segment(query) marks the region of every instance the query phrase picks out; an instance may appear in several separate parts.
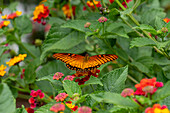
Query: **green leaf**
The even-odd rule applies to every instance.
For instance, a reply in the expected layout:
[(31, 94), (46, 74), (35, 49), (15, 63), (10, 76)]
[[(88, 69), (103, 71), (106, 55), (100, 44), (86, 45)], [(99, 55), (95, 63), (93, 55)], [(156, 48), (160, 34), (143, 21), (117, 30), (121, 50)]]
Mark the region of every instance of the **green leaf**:
[(157, 30), (162, 29), (162, 27), (166, 26), (165, 25), (165, 23), (162, 18), (158, 17), (156, 17), (154, 25), (157, 29)]
[(94, 84), (98, 84), (102, 86), (103, 86), (102, 81), (101, 83), (100, 79), (96, 78), (98, 77), (91, 76), (89, 80), (85, 82), (84, 86), (85, 85), (86, 86), (87, 85)]
[(21, 108), (17, 108), (15, 112), (16, 113), (28, 113), (25, 108), (23, 104)]
[(115, 8), (112, 8), (110, 11), (109, 15), (109, 19), (114, 20), (112, 21), (116, 21), (118, 18), (120, 14), (119, 10)]
[(169, 33), (170, 31), (170, 22), (168, 22), (166, 26), (168, 30)]
[(135, 66), (143, 72), (148, 73), (149, 71), (148, 67), (147, 67), (144, 65), (142, 63), (133, 61), (131, 64)]
[(0, 36), (3, 35), (4, 31), (3, 29), (0, 29)]
[(71, 96), (75, 93), (77, 93), (81, 95), (81, 89), (78, 84), (79, 83), (73, 82), (75, 81), (66, 80), (63, 82), (63, 86), (65, 90), (70, 97), (73, 97)]
[(13, 2), (7, 7), (12, 11), (14, 11), (18, 5), (20, 3), (18, 2)]
[(128, 71), (128, 66), (124, 66), (126, 67), (119, 68), (105, 74), (102, 79), (102, 82), (104, 86), (104, 90), (106, 91), (117, 92), (121, 92), (124, 87), (126, 79), (127, 79)]
[(36, 77), (36, 73), (35, 72), (37, 68), (40, 64), (39, 58), (34, 59), (32, 62), (29, 63), (25, 69), (25, 81), (28, 83), (33, 83), (34, 82)]
[(150, 46), (154, 46), (157, 44), (155, 42), (150, 39), (143, 37), (138, 37), (140, 38), (135, 38), (131, 41), (130, 46), (130, 48), (137, 47)]
[(125, 98), (120, 95), (120, 94), (108, 92), (102, 92), (104, 93), (92, 94), (90, 95), (92, 98), (99, 102), (111, 103), (112, 104), (117, 105), (124, 108), (135, 108), (139, 107), (134, 101), (129, 98)]
[(73, 21), (69, 21), (60, 27), (67, 28), (71, 28), (81, 32), (85, 32), (90, 31), (89, 29), (84, 27), (84, 24), (85, 26), (86, 22), (90, 22), (91, 23), (90, 27), (93, 28), (100, 22), (94, 21), (80, 20), (71, 20)]
[(32, 24), (30, 19), (28, 19), (30, 18), (25, 15), (24, 15), (22, 16), (21, 16), (15, 19), (16, 26), (19, 31), (20, 34), (24, 34), (32, 32)]
[(53, 24), (53, 25), (50, 30), (48, 35), (42, 47), (43, 48), (43, 52), (41, 56), (40, 61), (44, 61), (43, 60), (47, 55), (49, 52), (53, 52), (59, 50), (67, 50), (72, 48), (76, 46), (82, 42), (84, 41), (85, 34), (81, 32), (74, 31), (70, 32), (70, 29), (60, 28), (57, 24)]
[(13, 96), (7, 84), (3, 83), (1, 84), (0, 85), (0, 104), (1, 108), (0, 106), (0, 112), (3, 113), (14, 113), (16, 108), (16, 101)]
[(49, 22), (48, 22), (50, 25), (54, 25), (52, 24), (56, 23), (60, 25), (66, 22), (66, 21), (60, 18), (56, 17), (49, 17)]
[(169, 96), (165, 98), (161, 101), (162, 104), (160, 105), (167, 105), (168, 109), (170, 109), (170, 96)]
[(133, 29), (139, 29), (147, 31), (153, 34), (157, 34), (157, 32), (152, 26), (144, 24), (142, 24), (139, 26), (133, 27)]
[(50, 111), (50, 108), (56, 103), (50, 103), (48, 104), (47, 104), (43, 106), (42, 106), (35, 111), (35, 113), (55, 113), (52, 111)]
[(165, 48), (169, 43), (170, 45), (170, 40), (168, 40), (164, 42), (157, 42), (156, 47), (157, 45), (158, 49)]
[(0, 57), (3, 53), (4, 52), (7, 50), (9, 50), (9, 49), (8, 45), (7, 47), (2, 46), (1, 48), (0, 46)]
[(170, 90), (168, 90), (170, 86), (170, 81), (169, 81), (163, 86), (164, 87), (156, 91), (154, 95), (153, 96), (153, 102), (156, 102), (162, 100), (167, 97), (170, 96)]

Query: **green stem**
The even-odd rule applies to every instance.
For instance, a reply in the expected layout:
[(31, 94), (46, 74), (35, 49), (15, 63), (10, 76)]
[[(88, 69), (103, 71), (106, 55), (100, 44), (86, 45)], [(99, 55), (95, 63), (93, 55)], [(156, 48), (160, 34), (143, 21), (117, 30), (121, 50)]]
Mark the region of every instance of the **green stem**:
[(115, 0), (115, 2), (123, 9), (121, 10), (126, 10), (126, 8), (118, 1), (120, 0)]
[(104, 35), (105, 31), (104, 23), (102, 23), (103, 27), (103, 33)]
[(28, 89), (24, 89), (11, 85), (9, 86), (12, 87), (18, 90), (19, 91), (27, 93), (28, 93), (32, 92)]
[(81, 2), (86, 8), (89, 12), (93, 12), (92, 11), (87, 5), (84, 0), (80, 0)]
[(18, 97), (23, 99), (27, 99), (27, 100), (32, 96), (22, 94), (18, 94)]
[(101, 0), (102, 5), (103, 3), (104, 8), (106, 8), (106, 6), (103, 0)]
[(69, 9), (71, 13), (71, 19), (74, 20), (73, 12), (72, 7), (70, 0), (69, 0), (68, 5), (69, 3)]
[(49, 97), (46, 93), (44, 93), (45, 96), (49, 101), (53, 102), (54, 100)]
[(94, 87), (90, 84), (90, 85), (92, 89), (94, 93), (95, 91)]
[(19, 70), (20, 73), (21, 71), (21, 69), (18, 62), (17, 65), (17, 66)]
[(93, 4), (95, 7), (96, 11), (98, 11), (99, 13), (99, 11), (96, 5), (93, 0), (92, 0)]
[(134, 79), (134, 78), (129, 75), (127, 77), (132, 81), (137, 84), (139, 84), (139, 82)]

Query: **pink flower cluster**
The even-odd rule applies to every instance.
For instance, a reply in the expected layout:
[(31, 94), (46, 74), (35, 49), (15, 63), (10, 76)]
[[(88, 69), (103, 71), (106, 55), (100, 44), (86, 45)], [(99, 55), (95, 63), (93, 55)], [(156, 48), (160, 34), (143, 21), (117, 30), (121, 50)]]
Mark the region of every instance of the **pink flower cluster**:
[(92, 109), (86, 106), (83, 106), (78, 109), (78, 113), (92, 113)]
[(65, 77), (64, 80), (68, 80), (73, 81), (73, 79), (76, 77), (69, 75)]
[(64, 74), (60, 72), (58, 72), (54, 74), (53, 79), (54, 81), (54, 79), (59, 80), (61, 78), (63, 78), (61, 77), (65, 75)]
[(57, 103), (53, 105), (50, 109), (50, 111), (52, 111), (58, 113), (60, 111), (64, 111), (65, 109), (65, 105), (63, 104)]
[(101, 23), (103, 23), (107, 21), (108, 19), (105, 17), (101, 17), (97, 20)]
[(62, 101), (66, 100), (64, 99), (68, 97), (68, 94), (65, 93), (62, 93), (58, 94), (55, 98), (56, 102)]
[(30, 104), (30, 108), (33, 108), (31, 109), (35, 108), (38, 100), (37, 98), (39, 97), (40, 99), (44, 98), (44, 92), (43, 94), (41, 90), (36, 90), (38, 91), (31, 90), (30, 96), (31, 94), (32, 97), (28, 100), (31, 105)]

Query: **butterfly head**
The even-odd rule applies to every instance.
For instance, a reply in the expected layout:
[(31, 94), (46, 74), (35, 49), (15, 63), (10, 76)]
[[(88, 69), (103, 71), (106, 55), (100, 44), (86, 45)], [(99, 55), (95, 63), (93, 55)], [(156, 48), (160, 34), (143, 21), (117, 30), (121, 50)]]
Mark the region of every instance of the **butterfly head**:
[(84, 60), (86, 63), (89, 59), (89, 55), (87, 53), (84, 58)]

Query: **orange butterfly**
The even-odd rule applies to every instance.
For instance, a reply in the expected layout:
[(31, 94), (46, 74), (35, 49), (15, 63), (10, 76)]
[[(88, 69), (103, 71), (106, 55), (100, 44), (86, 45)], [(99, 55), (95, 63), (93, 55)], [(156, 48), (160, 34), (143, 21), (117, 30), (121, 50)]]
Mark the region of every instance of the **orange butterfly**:
[(62, 61), (62, 62), (66, 63), (66, 65), (69, 69), (79, 71), (87, 71), (94, 70), (94, 69), (99, 67), (103, 64), (110, 61), (116, 60), (118, 57), (117, 55), (109, 54), (96, 55), (89, 57), (88, 55), (84, 56), (79, 55), (70, 53), (57, 53), (52, 56), (57, 59)]

